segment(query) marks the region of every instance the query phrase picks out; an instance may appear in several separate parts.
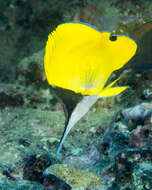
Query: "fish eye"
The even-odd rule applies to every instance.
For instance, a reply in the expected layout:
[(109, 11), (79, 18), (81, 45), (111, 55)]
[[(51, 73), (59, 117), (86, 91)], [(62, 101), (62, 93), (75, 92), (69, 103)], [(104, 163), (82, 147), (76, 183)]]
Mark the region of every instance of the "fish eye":
[(109, 41), (116, 41), (117, 40), (117, 36), (115, 35), (111, 35), (109, 39), (111, 40)]

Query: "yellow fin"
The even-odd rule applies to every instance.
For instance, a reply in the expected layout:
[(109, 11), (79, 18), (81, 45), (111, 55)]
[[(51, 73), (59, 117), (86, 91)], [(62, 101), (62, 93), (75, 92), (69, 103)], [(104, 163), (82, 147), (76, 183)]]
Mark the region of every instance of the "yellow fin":
[(95, 95), (100, 93), (112, 72), (120, 68), (135, 54), (137, 46), (135, 42), (130, 38), (126, 36), (118, 35), (115, 41), (110, 40), (111, 32), (101, 32), (90, 26), (86, 24), (75, 22), (65, 23), (60, 25), (49, 35), (46, 47), (44, 61), (44, 65), (47, 79), (50, 85), (59, 87), (71, 90), (77, 93), (81, 93), (83, 95)]
[(124, 91), (127, 87), (128, 86), (124, 86), (122, 87), (118, 87), (106, 88), (103, 90), (102, 91), (99, 95), (101, 97), (105, 97), (114, 96), (119, 94)]
[(105, 88), (109, 88), (113, 86), (120, 78), (119, 78), (115, 80), (105, 87)]

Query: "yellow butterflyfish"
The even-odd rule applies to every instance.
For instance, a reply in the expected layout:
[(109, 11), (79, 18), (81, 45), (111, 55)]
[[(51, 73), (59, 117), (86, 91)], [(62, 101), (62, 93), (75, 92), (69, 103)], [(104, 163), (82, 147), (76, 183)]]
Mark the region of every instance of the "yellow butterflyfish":
[[(67, 122), (66, 123), (65, 130), (57, 150), (57, 154), (58, 154), (67, 135), (76, 122), (81, 119), (81, 118), (97, 100), (98, 98), (103, 97), (111, 96), (119, 94), (127, 88), (126, 86), (120, 87), (112, 87), (118, 79), (112, 82), (112, 83), (105, 87), (105, 85), (112, 72), (119, 69), (125, 65), (134, 55), (136, 51), (137, 47), (136, 42), (128, 36), (120, 35), (113, 35), (109, 32), (102, 32), (98, 30), (93, 26), (86, 23), (78, 22), (67, 22), (69, 23), (60, 24), (48, 37), (45, 51), (44, 64), (46, 76), (49, 83), (52, 87), (57, 87), (71, 91), (77, 94), (83, 95), (83, 99), (75, 104), (71, 111), (68, 110)], [(64, 102), (65, 98), (61, 98), (66, 107), (68, 101)], [(69, 97), (70, 100), (70, 94)]]

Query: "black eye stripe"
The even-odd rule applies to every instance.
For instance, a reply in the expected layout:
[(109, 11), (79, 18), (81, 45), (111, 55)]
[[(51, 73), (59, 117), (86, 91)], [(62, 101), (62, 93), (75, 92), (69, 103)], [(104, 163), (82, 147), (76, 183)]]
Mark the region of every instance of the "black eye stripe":
[(109, 39), (112, 41), (116, 41), (117, 40), (117, 36), (115, 35), (111, 35)]

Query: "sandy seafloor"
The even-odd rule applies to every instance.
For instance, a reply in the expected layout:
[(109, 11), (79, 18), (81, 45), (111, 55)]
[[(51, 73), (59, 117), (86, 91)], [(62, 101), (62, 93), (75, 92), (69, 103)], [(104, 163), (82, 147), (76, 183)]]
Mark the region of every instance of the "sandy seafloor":
[[(34, 170), (40, 175), (45, 169), (49, 172), (58, 176), (71, 185), (73, 190), (148, 190), (152, 189), (151, 175), (152, 173), (151, 134), (152, 136), (151, 123), (152, 73), (151, 69), (144, 71), (145, 63), (143, 60), (143, 69), (139, 72), (129, 67), (121, 71), (120, 84), (130, 86), (127, 90), (120, 95), (112, 98), (100, 99), (71, 131), (66, 140), (59, 156), (56, 157), (55, 152), (64, 128), (65, 119), (62, 105), (58, 101), (53, 95), (46, 80), (43, 65), (44, 49), (48, 34), (60, 23), (73, 20), (78, 20), (90, 23), (103, 30), (113, 31), (117, 30), (121, 33), (129, 35), (135, 28), (147, 22), (151, 22), (152, 1), (134, 0), (114, 0), (110, 1), (98, 0), (88, 1), (75, 0), (67, 1), (49, 0), (45, 1), (41, 0), (5, 0), (7, 1), (0, 0), (0, 100), (0, 189), (4, 190), (41, 189), (47, 189), (46, 184), (40, 183), (39, 176), (35, 177)], [(125, 112), (125, 109), (139, 105), (131, 112)], [(142, 30), (146, 34), (147, 30)], [(147, 105), (142, 105), (145, 101)], [(112, 77), (116, 77), (115, 73)]]

